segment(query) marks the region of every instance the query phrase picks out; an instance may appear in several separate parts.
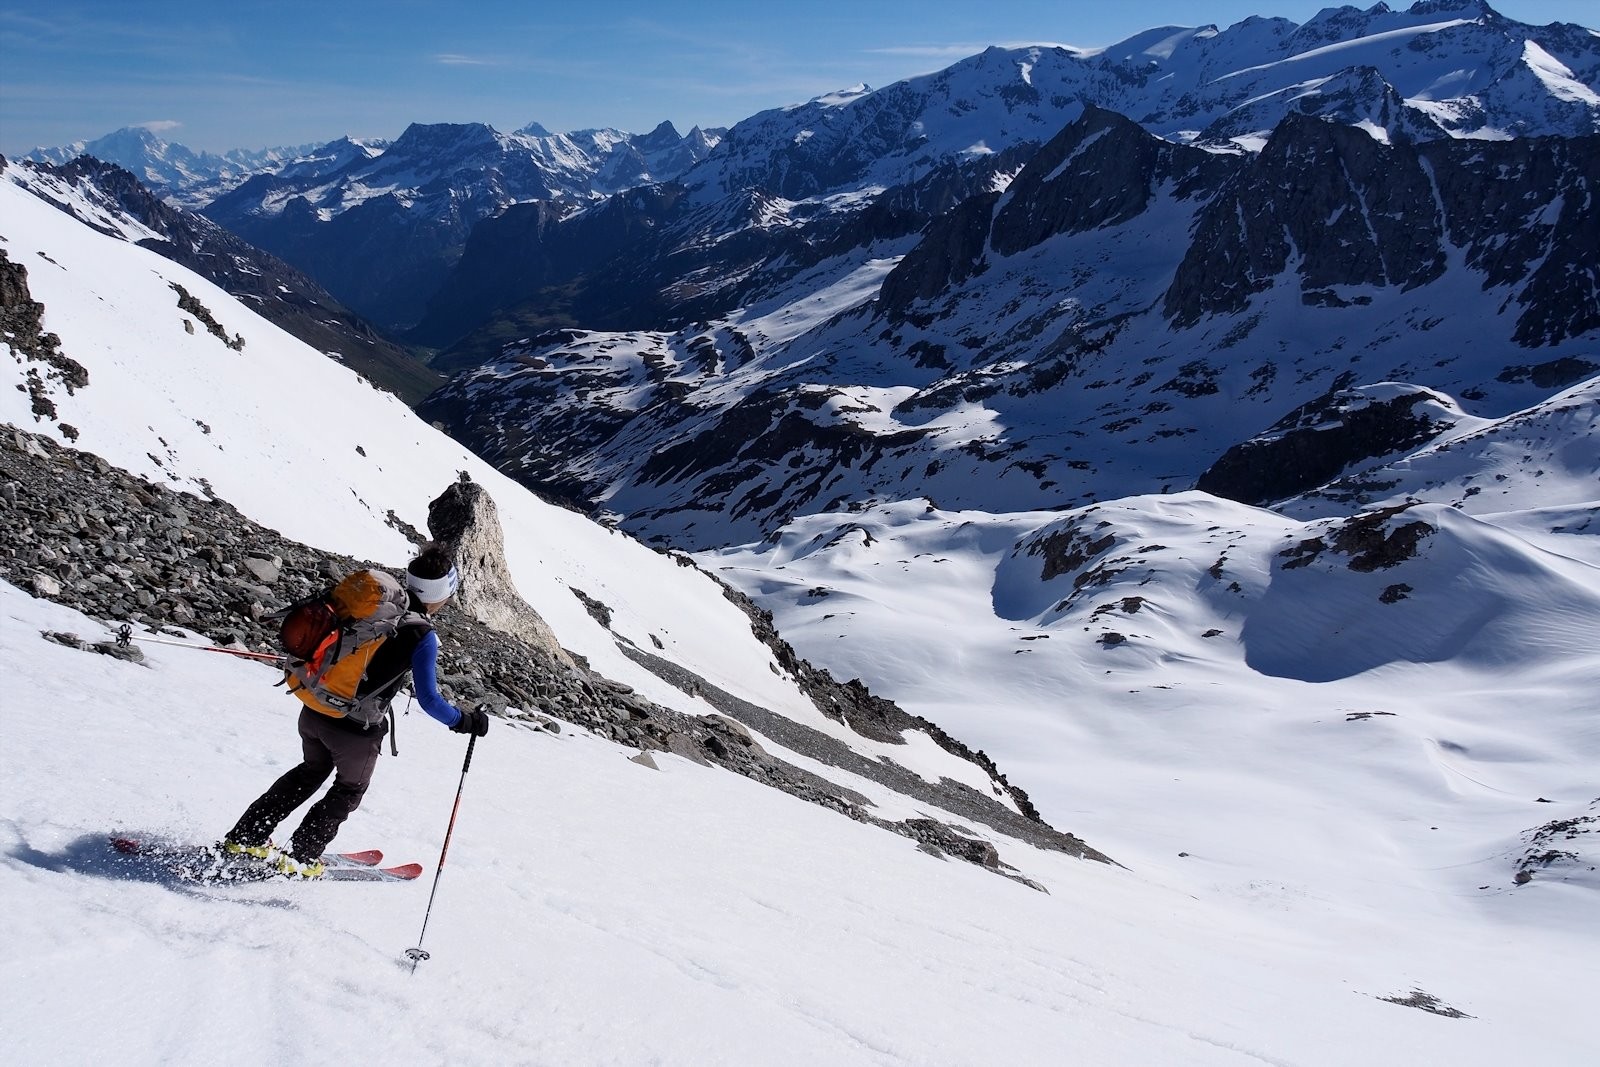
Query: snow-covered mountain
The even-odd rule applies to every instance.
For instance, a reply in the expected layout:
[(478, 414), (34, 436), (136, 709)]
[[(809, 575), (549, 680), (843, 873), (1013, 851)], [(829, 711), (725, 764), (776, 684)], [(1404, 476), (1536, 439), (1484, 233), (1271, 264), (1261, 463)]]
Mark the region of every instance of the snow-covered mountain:
[(1156, 29), (1107, 49), (993, 48), (942, 71), (872, 91), (864, 86), (745, 119), (679, 184), (605, 205), (605, 218), (631, 214), (658, 232), (614, 244), (615, 225), (568, 213), (530, 207), (483, 221), (417, 329), (417, 341), (451, 348), (440, 357), (447, 370), (485, 361), (503, 341), (564, 327), (648, 331), (713, 319), (776, 295), (799, 270), (854, 247), (859, 261), (899, 253), (867, 246), (913, 233), (963, 198), (1004, 187), (1032, 155), (1090, 107), (1122, 113), (1162, 140), (1222, 154), (1257, 153), (1290, 116), (1317, 116), (1396, 145), (1593, 134), (1600, 125), (1600, 36), (1575, 25), (1536, 27), (1508, 20), (1483, 4), (1417, 3), (1410, 10), (1330, 8), (1302, 26), (1282, 19), (1249, 19), (1231, 28)]
[(412, 125), (380, 154), (355, 153), (338, 169), (288, 167), (255, 176), (206, 206), (205, 214), (244, 238), (300, 267), (353, 308), (386, 325), (412, 325), (457, 258), (473, 225), (517, 202), (554, 202), (564, 213), (597, 196), (677, 176), (715, 147), (720, 132), (695, 129), (682, 136), (666, 121), (649, 134), (633, 135), (607, 129), (553, 135), (535, 124), (508, 135), (481, 123)]
[(1157, 27), (1101, 50), (994, 47), (939, 72), (871, 91), (838, 94), (753, 116), (733, 126), (720, 149), (689, 180), (726, 195), (754, 186), (794, 201), (861, 187), (904, 184), (946, 159), (997, 152), (1027, 140), (1041, 145), (1089, 104), (1128, 115), (1156, 135), (1178, 142), (1256, 148), (1290, 112), (1310, 113), (1383, 131), (1385, 136), (1499, 138), (1548, 134), (1572, 136), (1600, 131), (1600, 38), (1584, 27), (1566, 24), (1536, 27), (1506, 19), (1481, 0), (1423, 0), (1400, 12), (1381, 2), (1369, 8), (1329, 7), (1303, 25), (1281, 18), (1250, 18), (1229, 27)]
[(0, 180), (11, 182), (104, 233), (137, 243), (196, 271), (307, 344), (352, 367), (361, 375), (411, 401), (422, 398), (441, 383), (413, 354), (375, 331), (371, 325), (345, 308), (307, 276), (200, 215), (165, 202), (124, 169), (85, 155), (64, 165), (0, 161)]
[[(195, 273), (0, 183), (9, 376), (0, 418), (52, 440), (3, 433), (2, 731), (9, 772), (0, 778), (0, 896), (12, 917), (3, 1044), (18, 1062), (198, 1063), (229, 1059), (456, 1062), (873, 1062), (1414, 1063), (1582, 1062), (1593, 1036), (1583, 1011), (1597, 937), (1593, 700), (1600, 678), (1592, 381), (1505, 417), (1468, 419), (1444, 396), (1409, 405), (1442, 435), (1372, 474), (1433, 495), (1410, 507), (1341, 513), (1328, 493), (1274, 512), (1196, 492), (1111, 499), (1064, 511), (961, 512), (910, 499), (797, 519), (770, 542), (700, 557), (776, 609), (779, 627), (810, 659), (862, 679), (991, 754), (1052, 823), (1078, 831), (1119, 866), (1043, 850), (868, 776), (887, 761), (946, 791), (1003, 799), (988, 771), (912, 730), (900, 746), (868, 739), (827, 716), (707, 574), (535, 498), (353, 374), (289, 338)], [(902, 835), (657, 748), (655, 772), (630, 762), (614, 731), (574, 726), (555, 737), (497, 721), (462, 780), (459, 739), (416, 721), (339, 842), (432, 863), (458, 779), (464, 791), (419, 970), (397, 967), (428, 902), (427, 884), (188, 888), (107, 856), (107, 833), (202, 841), (296, 755), (283, 696), (257, 664), (152, 644), (139, 665), (71, 646), (110, 635), (64, 602), (151, 593), (148, 574), (234, 564), (223, 535), (332, 552), (399, 563), (432, 498), (464, 472), (497, 500), (513, 583), (587, 672), (632, 688), (606, 691), (691, 716), (772, 714), (748, 734), (771, 756), (870, 803), (874, 819), (955, 826), (1047, 893), (974, 863), (941, 862)], [(814, 326), (864, 287), (845, 275), (813, 307), (770, 308), (770, 329)], [(245, 348), (183, 330), (179, 285)], [(791, 747), (803, 727), (862, 757), (851, 771)], [(201, 581), (244, 601), (276, 564)], [(1284, 429), (1315, 428), (1363, 409), (1353, 395)], [(322, 398), (314, 424), (297, 417), (308, 394)], [(1367, 406), (1406, 396), (1369, 387)], [(724, 359), (724, 333), (700, 357)]]
[(147, 127), (125, 127), (99, 138), (56, 147), (38, 147), (21, 157), (25, 160), (63, 166), (84, 155), (125, 168), (146, 185), (184, 207), (197, 208), (251, 175), (303, 158), (318, 148), (312, 144), (254, 150), (236, 149), (219, 154), (193, 150), (182, 144), (168, 141)]
[[(460, 375), (421, 408), (504, 470), (668, 544), (701, 548), (761, 538), (795, 515), (923, 495), (948, 508), (1006, 511), (1189, 488), (1230, 449), (1296, 411), (1356, 385), (1401, 381), (1447, 395), (1476, 417), (1501, 417), (1600, 372), (1600, 209), (1585, 191), (1600, 181), (1600, 137), (1384, 143), (1362, 129), (1296, 113), (1282, 120), (1259, 153), (1220, 155), (1158, 139), (1122, 116), (1092, 108), (1045, 145), (1005, 188), (974, 194), (912, 237), (867, 242), (811, 264), (792, 256), (783, 281), (731, 315), (674, 331), (560, 332), (509, 346), (500, 360)], [(1260, 502), (1313, 489), (1353, 463), (1415, 442), (1373, 440), (1267, 495), (1240, 489), (1240, 499)]]

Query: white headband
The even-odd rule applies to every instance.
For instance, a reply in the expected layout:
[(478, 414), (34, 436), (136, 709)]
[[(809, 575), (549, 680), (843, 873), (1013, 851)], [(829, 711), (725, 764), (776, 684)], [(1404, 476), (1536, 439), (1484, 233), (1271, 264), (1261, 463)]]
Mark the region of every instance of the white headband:
[(444, 577), (435, 579), (424, 578), (407, 571), (407, 586), (423, 604), (437, 604), (449, 599), (457, 590), (459, 583), (458, 570), (453, 565)]

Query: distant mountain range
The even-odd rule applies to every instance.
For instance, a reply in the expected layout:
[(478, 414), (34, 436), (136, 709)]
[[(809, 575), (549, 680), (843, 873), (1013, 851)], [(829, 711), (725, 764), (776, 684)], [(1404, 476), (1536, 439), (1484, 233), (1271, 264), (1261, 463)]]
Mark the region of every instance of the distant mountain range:
[[(1004, 188), (974, 194), (912, 236), (868, 243), (820, 261), (733, 313), (675, 331), (558, 331), (508, 347), (503, 358), (457, 377), (420, 409), (503, 468), (662, 542), (701, 548), (758, 539), (796, 515), (922, 494), (944, 508), (995, 511), (1072, 506), (1121, 494), (1188, 489), (1232, 447), (1304, 406), (1322, 405), (1310, 425), (1339, 424), (1340, 395), (1361, 383), (1409, 382), (1414, 395), (1396, 422), (1341, 435), (1313, 434), (1315, 460), (1280, 442), (1212, 483), (1214, 491), (1258, 503), (1312, 490), (1355, 464), (1428, 441), (1447, 427), (1403, 417), (1427, 389), (1456, 398), (1476, 417), (1504, 417), (1600, 371), (1600, 209), (1584, 191), (1600, 184), (1600, 135), (1386, 144), (1365, 129), (1296, 113), (1282, 119), (1259, 154), (1219, 154), (1162, 140), (1116, 113), (1091, 108), (1043, 147)], [(682, 237), (666, 225), (661, 244)]]
[[(1257, 151), (1287, 113), (1311, 114), (1372, 130), (1391, 140), (1477, 139), (1582, 134), (1600, 131), (1600, 37), (1576, 25), (1530, 26), (1504, 17), (1480, 0), (1422, 0), (1401, 12), (1387, 6), (1327, 8), (1305, 23), (1256, 16), (1228, 27), (1158, 27), (1103, 49), (992, 48), (945, 70), (875, 90), (860, 86), (747, 118), (729, 130), (677, 132), (668, 122), (643, 135), (606, 129), (553, 134), (534, 122), (510, 134), (480, 124), (414, 125), (393, 142), (343, 139), (324, 146), (208, 155), (165, 142), (147, 130), (123, 130), (100, 141), (32, 152), (29, 157), (60, 164), (83, 152), (117, 163), (184, 207), (203, 208), (211, 218), (309, 274), (346, 305), (391, 329), (423, 324), (416, 339), (428, 345), (451, 345), (522, 302), (542, 309), (508, 316), (529, 326), (656, 327), (730, 309), (763, 280), (754, 277), (710, 300), (698, 280), (634, 307), (567, 283), (579, 270), (557, 257), (547, 270), (506, 262), (507, 271), (529, 281), (522, 293), (501, 284), (500, 307), (463, 314), (450, 305), (484, 273), (479, 263), (450, 278), (476, 224), (520, 203), (540, 203), (538, 230), (607, 196), (646, 185), (677, 181), (695, 193), (681, 207), (704, 215), (697, 242), (716, 243), (750, 217), (768, 233), (826, 215), (825, 229), (851, 228), (858, 217), (881, 237), (885, 212), (915, 231), (946, 204), (884, 205), (886, 190), (898, 197), (939, 172), (1016, 169), (1088, 104), (1124, 114), (1164, 140), (1222, 151)], [(509, 330), (502, 320), (487, 340), (472, 340), (452, 366), (479, 358)], [(582, 274), (590, 274), (604, 250), (584, 246)], [(540, 291), (553, 278), (564, 299)], [(541, 243), (527, 258), (549, 257)]]
[[(1208, 485), (1240, 499), (1264, 501), (1303, 492), (1437, 435), (1412, 417), (1424, 394), (1440, 393), (1474, 417), (1502, 418), (1592, 374), (1600, 358), (1600, 211), (1587, 191), (1600, 181), (1600, 35), (1579, 26), (1519, 24), (1478, 1), (1423, 0), (1406, 10), (1328, 8), (1306, 23), (1254, 17), (1227, 28), (1156, 28), (1104, 49), (992, 48), (939, 72), (879, 89), (855, 88), (750, 117), (726, 131), (552, 134), (534, 125), (508, 135), (481, 124), (412, 126), (390, 145), (343, 141), (248, 177), (206, 205), (205, 215), (312, 276), (341, 302), (439, 352), (436, 368), (468, 371), (421, 408), (525, 482), (664, 542), (703, 547), (760, 537), (798, 513), (922, 494), (949, 508), (1067, 507), (1107, 496)], [(1291, 434), (1310, 412), (1356, 414), (1339, 443)], [(1402, 398), (1363, 399), (1384, 382), (1405, 383)]]
[(351, 306), (388, 327), (410, 326), (445, 280), (474, 225), (518, 202), (539, 201), (569, 213), (600, 195), (676, 176), (715, 147), (719, 134), (696, 129), (681, 137), (669, 122), (640, 137), (608, 130), (552, 135), (535, 126), (507, 135), (482, 124), (412, 125), (380, 154), (355, 159), (334, 170), (293, 168), (256, 175), (206, 206), (205, 214), (255, 244), (305, 269)]
[(140, 182), (184, 207), (200, 207), (253, 174), (275, 169), (318, 152), (315, 144), (255, 150), (235, 149), (220, 155), (188, 148), (180, 143), (170, 142), (146, 127), (125, 127), (96, 139), (52, 148), (39, 147), (20, 157), (24, 160), (62, 166), (84, 155), (117, 165), (133, 174)]
[(608, 129), (552, 134), (535, 122), (509, 135), (482, 124), (411, 125), (396, 141), (344, 138), (322, 145), (213, 155), (165, 141), (146, 128), (125, 128), (94, 141), (31, 151), (23, 159), (60, 165), (86, 154), (120, 166), (178, 206), (200, 210), (259, 247), (297, 265), (358, 312), (390, 327), (411, 325), (454, 261), (472, 225), (514, 203), (532, 200), (566, 202), (568, 211), (588, 199), (680, 174), (716, 147), (723, 131), (694, 129), (684, 136), (666, 121), (648, 134), (634, 135)]

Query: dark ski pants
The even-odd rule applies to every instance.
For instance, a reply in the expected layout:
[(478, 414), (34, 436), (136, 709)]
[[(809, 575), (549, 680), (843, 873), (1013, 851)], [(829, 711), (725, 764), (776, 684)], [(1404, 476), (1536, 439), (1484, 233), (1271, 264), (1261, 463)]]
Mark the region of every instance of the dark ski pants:
[(384, 723), (369, 731), (359, 731), (344, 722), (304, 708), (298, 722), (304, 760), (282, 776), (249, 807), (226, 837), (229, 841), (248, 846), (264, 845), (278, 825), (318, 790), (331, 773), (337, 772), (333, 787), (309, 809), (290, 841), (290, 852), (297, 860), (308, 861), (320, 856), (348, 816), (358, 808), (375, 769), (385, 732)]

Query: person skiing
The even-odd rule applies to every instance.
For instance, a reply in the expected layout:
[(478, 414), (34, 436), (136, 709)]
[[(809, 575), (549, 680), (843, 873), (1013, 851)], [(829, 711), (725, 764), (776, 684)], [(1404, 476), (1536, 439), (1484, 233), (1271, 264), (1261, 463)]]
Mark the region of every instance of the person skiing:
[[(484, 736), (489, 719), (482, 707), (465, 712), (454, 707), (436, 690), (438, 639), (428, 619), (454, 597), (460, 577), (449, 555), (437, 542), (424, 545), (407, 567), (405, 598), (408, 607), (381, 631), (382, 637), (355, 668), (359, 682), (350, 701), (340, 701), (309, 685), (294, 683), (300, 676), (291, 671), (291, 689), (305, 704), (298, 721), (303, 761), (280, 777), (250, 805), (222, 841), (222, 852), (272, 861), (284, 875), (314, 879), (325, 873), (321, 856), (345, 820), (359, 807), (373, 774), (386, 732), (389, 703), (410, 675), (418, 702), (429, 715), (456, 732)], [(331, 773), (335, 784), (307, 812), (283, 851), (268, 840), (278, 825), (320, 788)], [(385, 582), (396, 598), (402, 596), (394, 579), (383, 572), (363, 571), (348, 577), (333, 593), (335, 602), (347, 585), (382, 588)], [(374, 712), (364, 717), (355, 713), (359, 708)], [(334, 639), (342, 649), (344, 637)]]

